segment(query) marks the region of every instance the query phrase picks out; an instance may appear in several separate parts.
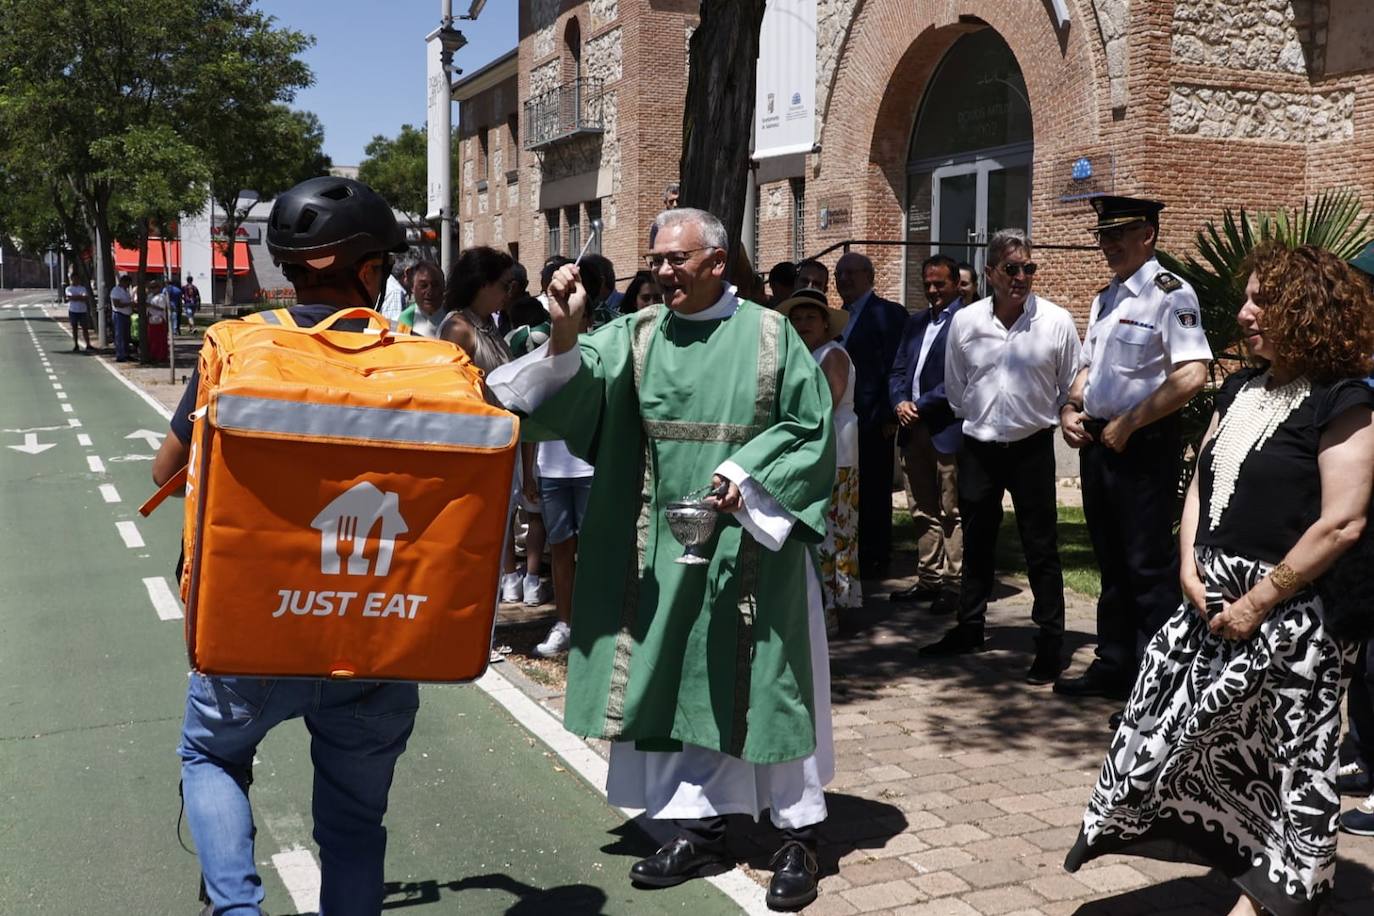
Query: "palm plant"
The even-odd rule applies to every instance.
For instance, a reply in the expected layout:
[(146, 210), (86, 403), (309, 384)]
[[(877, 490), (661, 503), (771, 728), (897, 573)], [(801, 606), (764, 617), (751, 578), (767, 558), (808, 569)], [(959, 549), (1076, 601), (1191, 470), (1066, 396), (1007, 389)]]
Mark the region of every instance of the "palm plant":
[(1223, 209), (1219, 224), (1210, 220), (1195, 236), (1196, 253), (1183, 259), (1164, 251), (1157, 252), (1163, 268), (1188, 281), (1198, 295), (1204, 326), (1215, 358), (1208, 387), (1182, 410), (1184, 473), (1180, 482), (1180, 498), (1192, 474), (1192, 461), (1211, 415), (1216, 387), (1244, 358), (1235, 318), (1245, 299), (1245, 262), (1255, 248), (1271, 241), (1290, 247), (1309, 245), (1325, 248), (1344, 260), (1353, 257), (1374, 239), (1370, 214), (1362, 214), (1360, 194), (1351, 188), (1321, 191), (1314, 199), (1304, 200), (1302, 207), (1251, 214), (1244, 209)]

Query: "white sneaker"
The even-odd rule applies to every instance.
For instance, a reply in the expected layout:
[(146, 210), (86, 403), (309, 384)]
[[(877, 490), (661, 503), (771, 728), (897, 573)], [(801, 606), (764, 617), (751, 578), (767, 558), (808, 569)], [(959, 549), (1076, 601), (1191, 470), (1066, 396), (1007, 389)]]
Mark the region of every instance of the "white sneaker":
[(528, 606), (533, 607), (546, 603), (549, 599), (548, 589), (539, 576), (531, 575), (525, 575), (523, 582), (524, 603)]
[(544, 642), (537, 645), (534, 650), (537, 655), (544, 658), (550, 658), (566, 653), (570, 644), (570, 628), (567, 623), (559, 621), (554, 624)]
[(519, 571), (507, 574), (502, 574), (500, 582), (500, 600), (504, 603), (517, 603), (523, 600), (522, 580), (523, 576)]
[(1363, 770), (1359, 763), (1352, 762), (1340, 766), (1338, 770), (1338, 776), (1352, 776), (1360, 774)]

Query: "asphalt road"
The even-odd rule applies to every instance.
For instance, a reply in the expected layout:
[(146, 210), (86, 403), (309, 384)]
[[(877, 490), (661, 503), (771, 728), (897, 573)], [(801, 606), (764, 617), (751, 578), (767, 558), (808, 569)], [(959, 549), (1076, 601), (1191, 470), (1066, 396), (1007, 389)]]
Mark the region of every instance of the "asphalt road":
[[(0, 913), (196, 913), (197, 861), (178, 844), (178, 739), (187, 671), (173, 572), (181, 523), (180, 506), (172, 500), (147, 520), (135, 508), (151, 492), (150, 459), (167, 427), (161, 415), (91, 355), (71, 352), (70, 333), (27, 303), (47, 302), (50, 293), (0, 294), (0, 568), (0, 870)], [(488, 696), (474, 687), (423, 687), (421, 713), (390, 797), (387, 909), (423, 914), (737, 913), (737, 905), (704, 881), (654, 893), (632, 889), (625, 871), (655, 845)], [(271, 914), (313, 912), (318, 902), (318, 857), (311, 838), (309, 737), (298, 721), (277, 729), (259, 749), (252, 792), (258, 829), (257, 856)]]

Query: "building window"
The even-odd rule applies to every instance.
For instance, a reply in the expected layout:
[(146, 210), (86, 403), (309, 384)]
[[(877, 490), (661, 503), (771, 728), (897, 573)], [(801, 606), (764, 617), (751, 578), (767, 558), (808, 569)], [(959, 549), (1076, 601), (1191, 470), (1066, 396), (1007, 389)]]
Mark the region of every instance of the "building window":
[(575, 205), (564, 209), (567, 231), (568, 257), (576, 258), (581, 250), (581, 229), (579, 211), (579, 207)]
[(600, 220), (602, 209), (600, 200), (586, 202), (585, 206), (586, 216), (586, 236), (590, 241), (589, 251), (598, 254), (602, 254), (602, 238), (599, 232), (593, 238), (592, 227), (593, 221)]
[(799, 261), (805, 257), (805, 239), (806, 217), (805, 190), (805, 178), (792, 178), (790, 183), (793, 200), (792, 239), (792, 257), (793, 261)]
[(753, 253), (755, 270), (761, 270), (763, 263), (763, 253), (760, 249), (761, 234), (760, 225), (760, 219), (762, 211), (761, 204), (761, 198), (763, 194), (763, 189), (755, 185), (753, 212), (751, 248)]
[(490, 152), (489, 147), (489, 130), (484, 128), (478, 133), (477, 171), (477, 177), (480, 181), (489, 179)]
[(547, 256), (552, 257), (562, 254), (559, 215), (559, 210), (546, 211), (547, 243)]
[(518, 170), (519, 165), (520, 150), (519, 137), (519, 117), (516, 113), (507, 118), (509, 143), (507, 147), (507, 168), (512, 171)]

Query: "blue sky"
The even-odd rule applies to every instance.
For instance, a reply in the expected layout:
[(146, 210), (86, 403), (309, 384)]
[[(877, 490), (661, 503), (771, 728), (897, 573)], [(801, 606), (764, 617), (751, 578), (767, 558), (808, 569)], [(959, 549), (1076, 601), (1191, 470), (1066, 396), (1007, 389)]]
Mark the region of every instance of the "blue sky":
[[(425, 35), (439, 25), (441, 0), (258, 0), (258, 9), (277, 18), (280, 24), (314, 35), (317, 43), (303, 56), (315, 75), (315, 85), (298, 94), (293, 107), (316, 112), (325, 128), (324, 150), (337, 165), (358, 165), (368, 142), (376, 133), (394, 137), (402, 124), (422, 125), (425, 121)], [(469, 43), (455, 55), (455, 64), (469, 74), (516, 46), (518, 0), (489, 0), (477, 20), (455, 23)], [(454, 15), (466, 14), (471, 0), (452, 0)]]

